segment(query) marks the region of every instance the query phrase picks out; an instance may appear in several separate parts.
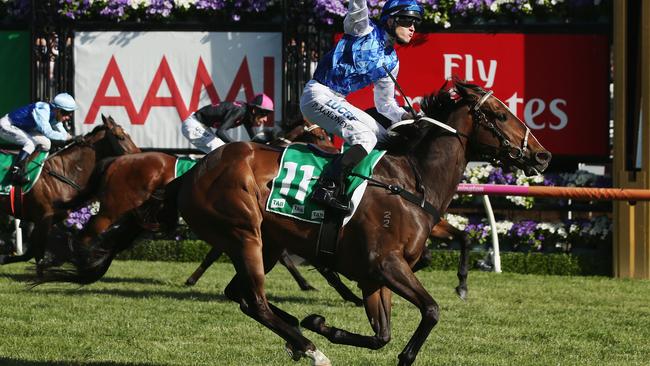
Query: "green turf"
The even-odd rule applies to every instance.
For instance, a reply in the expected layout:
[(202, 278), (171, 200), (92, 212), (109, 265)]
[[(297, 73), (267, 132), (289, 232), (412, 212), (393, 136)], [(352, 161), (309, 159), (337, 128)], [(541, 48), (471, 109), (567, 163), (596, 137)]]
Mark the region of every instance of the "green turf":
[[(191, 263), (116, 261), (100, 283), (84, 287), (61, 284), (48, 284), (29, 290), (26, 283), (32, 276), (31, 267), (18, 264), (0, 267), (0, 365), (308, 365), (307, 359), (294, 364), (283, 351), (284, 341), (239, 311), (239, 307), (225, 299), (222, 290), (233, 274), (232, 266), (224, 263), (215, 264), (194, 288), (185, 288), (182, 283), (195, 266)], [(470, 300), (464, 303), (454, 295), (455, 272), (430, 271), (417, 274), (441, 307), (440, 322), (430, 335), (414, 364), (420, 365), (650, 365), (650, 281), (587, 277), (562, 277), (470, 272)], [(267, 296), (276, 305), (300, 318), (312, 313), (323, 314), (331, 324), (368, 335), (370, 329), (363, 310), (343, 302), (310, 267), (301, 267), (303, 274), (321, 291), (301, 293), (285, 269), (279, 266), (267, 278)], [(385, 348), (376, 351), (331, 344), (324, 338), (305, 329), (305, 333), (332, 361), (333, 365), (393, 365), (417, 325), (420, 313), (400, 297), (394, 297), (392, 340)]]

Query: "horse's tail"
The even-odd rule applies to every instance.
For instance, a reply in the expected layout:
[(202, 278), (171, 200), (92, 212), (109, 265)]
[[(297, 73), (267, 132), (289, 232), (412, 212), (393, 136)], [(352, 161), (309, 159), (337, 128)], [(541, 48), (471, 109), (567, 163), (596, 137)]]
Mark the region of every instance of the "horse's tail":
[(91, 246), (85, 246), (78, 242), (73, 242), (71, 246), (73, 259), (72, 260), (73, 268), (44, 268), (42, 277), (37, 280), (33, 285), (38, 285), (49, 282), (65, 282), (85, 285), (93, 283), (99, 280), (107, 271), (116, 255), (120, 252), (132, 246), (136, 238), (142, 231), (137, 218), (130, 214), (128, 214), (96, 238)]
[(54, 205), (55, 208), (63, 210), (74, 209), (86, 203), (96, 196), (101, 180), (109, 166), (115, 161), (116, 157), (111, 157), (102, 160), (97, 163), (88, 181), (81, 191), (72, 200), (65, 202), (56, 202)]

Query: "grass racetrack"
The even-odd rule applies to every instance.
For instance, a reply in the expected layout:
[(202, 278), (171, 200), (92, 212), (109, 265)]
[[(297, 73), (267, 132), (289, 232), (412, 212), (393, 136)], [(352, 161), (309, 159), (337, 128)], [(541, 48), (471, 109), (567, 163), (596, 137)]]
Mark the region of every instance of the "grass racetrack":
[[(28, 281), (34, 277), (31, 265), (16, 264), (0, 267), (0, 366), (21, 365), (152, 365), (310, 365), (306, 358), (294, 364), (284, 351), (284, 340), (240, 312), (239, 306), (224, 298), (222, 290), (233, 275), (231, 264), (216, 263), (193, 289), (182, 285), (195, 268), (195, 263), (116, 261), (101, 282), (83, 287), (65, 284), (47, 284), (28, 290)], [(427, 271), (417, 275), (441, 307), (440, 320), (421, 350), (414, 365), (650, 365), (650, 282), (593, 277), (565, 277), (469, 272), (469, 301), (460, 301), (452, 291), (457, 282), (455, 272)], [(358, 333), (372, 334), (364, 310), (344, 302), (311, 267), (299, 267), (318, 292), (301, 292), (286, 270), (279, 265), (266, 278), (267, 295), (271, 302), (301, 319), (312, 313), (324, 315), (329, 324)], [(419, 312), (402, 298), (393, 296), (392, 341), (377, 351), (332, 344), (324, 338), (309, 331), (303, 331), (331, 360), (333, 365), (396, 365), (398, 355), (414, 331), (420, 318)]]

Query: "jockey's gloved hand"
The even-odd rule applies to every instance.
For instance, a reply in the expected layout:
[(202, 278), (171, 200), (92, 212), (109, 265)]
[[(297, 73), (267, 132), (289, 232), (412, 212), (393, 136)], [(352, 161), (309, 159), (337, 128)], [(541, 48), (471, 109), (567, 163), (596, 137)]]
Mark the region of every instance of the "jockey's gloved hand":
[(83, 142), (84, 140), (84, 136), (82, 135), (76, 135), (78, 136), (73, 136), (65, 143), (73, 143), (77, 144)]
[(402, 120), (406, 120), (411, 119), (417, 121), (424, 116), (424, 113), (420, 111), (412, 110), (410, 108), (406, 107), (404, 108), (408, 111), (402, 115)]

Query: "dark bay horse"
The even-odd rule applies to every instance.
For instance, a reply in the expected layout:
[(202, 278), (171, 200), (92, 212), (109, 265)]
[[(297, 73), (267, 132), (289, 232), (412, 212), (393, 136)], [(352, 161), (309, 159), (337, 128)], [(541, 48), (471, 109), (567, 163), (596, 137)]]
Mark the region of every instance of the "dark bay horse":
[[(97, 162), (106, 157), (135, 153), (140, 151), (123, 128), (114, 121), (112, 117), (106, 117), (102, 115), (102, 123), (84, 136), (80, 142), (71, 144), (48, 158), (43, 165), (43, 173), (28, 193), (23, 196), (23, 212), (20, 218), (34, 223), (35, 227), (30, 237), (28, 249), (24, 254), (13, 256), (0, 256), (0, 264), (5, 264), (31, 260), (32, 258), (41, 259), (53, 224), (65, 218), (68, 212), (60, 207), (67, 202), (71, 201), (85, 189), (92, 172)], [(10, 215), (9, 204), (10, 196), (0, 196), (0, 202), (4, 214)]]
[[(269, 147), (247, 143), (234, 143), (214, 151), (180, 179), (169, 184), (167, 193), (178, 206), (179, 212), (193, 231), (206, 242), (225, 251), (236, 269), (236, 274), (225, 290), (225, 295), (240, 306), (242, 311), (284, 339), (294, 359), (309, 357), (315, 365), (330, 365), (329, 359), (299, 330), (299, 325), (324, 336), (331, 342), (375, 349), (381, 348), (390, 341), (390, 312), (392, 291), (420, 309), (421, 320), (410, 340), (399, 356), (399, 365), (411, 365), (429, 334), (440, 318), (438, 306), (411, 270), (423, 253), (426, 239), (436, 223), (436, 217), (379, 184), (369, 186), (356, 213), (341, 232), (336, 259), (332, 266), (334, 270), (357, 282), (362, 291), (365, 309), (374, 334), (369, 336), (349, 332), (326, 324), (325, 318), (319, 315), (311, 315), (300, 321), (267, 301), (264, 289), (265, 273), (271, 270), (285, 248), (315, 263), (319, 262), (315, 246), (320, 226), (295, 220), (265, 211), (270, 184), (277, 173), (280, 152)], [(484, 159), (518, 166), (528, 174), (537, 174), (547, 167), (551, 157), (523, 123), (498, 99), (479, 87), (453, 79), (447, 88), (425, 99), (421, 108), (427, 116), (445, 123), (454, 130), (432, 127), (425, 118), (413, 125), (413, 130), (403, 135), (413, 135), (411, 149), (404, 154), (387, 154), (376, 167), (372, 177), (377, 181), (414, 192), (423, 187), (425, 200), (441, 214), (446, 211), (469, 159)], [(164, 206), (168, 213), (175, 213), (170, 204)], [(169, 215), (170, 224), (174, 223), (174, 215)]]
[[(391, 296), (393, 291), (420, 309), (421, 321), (399, 358), (399, 365), (411, 365), (439, 317), (438, 305), (414, 275), (413, 270), (425, 251), (425, 241), (437, 223), (437, 215), (446, 211), (469, 159), (488, 160), (521, 167), (527, 174), (536, 174), (547, 167), (551, 157), (523, 123), (499, 100), (477, 86), (454, 80), (448, 87), (424, 99), (422, 109), (427, 116), (446, 123), (447, 129), (432, 127), (430, 119), (424, 118), (401, 131), (401, 136), (409, 136), (407, 143), (410, 149), (390, 150), (377, 165), (373, 174), (376, 184), (369, 184), (357, 212), (341, 231), (335, 262), (330, 264), (331, 269), (357, 282), (362, 292), (365, 309), (374, 334), (369, 336), (353, 333), (328, 325), (321, 315), (310, 315), (301, 321), (268, 302), (264, 289), (265, 274), (276, 264), (285, 248), (316, 264), (319, 260), (315, 246), (320, 226), (264, 211), (271, 181), (276, 176), (281, 152), (275, 148), (251, 143), (231, 143), (213, 151), (183, 176), (167, 185), (162, 217), (168, 227), (177, 223), (176, 207), (189, 226), (200, 238), (229, 256), (237, 272), (225, 290), (226, 297), (239, 304), (242, 311), (283, 338), (295, 360), (308, 356), (316, 366), (330, 365), (329, 361), (300, 330), (299, 325), (318, 333), (335, 343), (378, 349), (390, 341)], [(405, 200), (393, 190), (386, 189), (387, 184), (411, 192), (425, 191), (422, 195), (430, 211)], [(112, 258), (101, 254), (101, 246), (86, 263), (85, 268), (92, 268)], [(119, 232), (124, 225), (115, 225), (110, 231)]]

